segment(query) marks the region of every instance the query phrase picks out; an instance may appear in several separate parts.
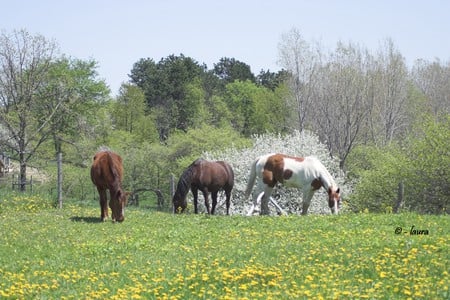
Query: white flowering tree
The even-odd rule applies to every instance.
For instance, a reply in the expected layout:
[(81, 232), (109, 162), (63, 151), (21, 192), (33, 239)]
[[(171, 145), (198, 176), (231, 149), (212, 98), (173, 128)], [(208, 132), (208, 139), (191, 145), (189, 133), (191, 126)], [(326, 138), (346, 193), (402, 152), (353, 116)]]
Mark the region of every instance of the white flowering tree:
[[(288, 135), (282, 135), (268, 134), (258, 135), (253, 137), (253, 145), (251, 148), (239, 149), (230, 148), (216, 153), (204, 153), (203, 158), (211, 160), (222, 160), (226, 161), (232, 165), (235, 175), (235, 184), (232, 197), (231, 214), (246, 214), (252, 203), (252, 199), (244, 199), (244, 194), (250, 170), (250, 166), (259, 156), (270, 153), (281, 153), (301, 157), (314, 155), (323, 163), (340, 187), (343, 195), (351, 188), (346, 186), (345, 187), (343, 174), (339, 167), (339, 162), (331, 157), (325, 145), (319, 142), (318, 137), (308, 131), (298, 132)], [(302, 205), (302, 194), (298, 189), (286, 188), (279, 185), (274, 190), (272, 196), (285, 211), (290, 214), (300, 214)], [(312, 200), (308, 213), (313, 214), (327, 214), (331, 212), (328, 206), (326, 190), (322, 189), (316, 192)], [(224, 195), (220, 194), (218, 209), (219, 214), (224, 213)], [(252, 197), (257, 197), (256, 184), (255, 184)], [(271, 214), (276, 214), (276, 209), (272, 205), (271, 210)]]

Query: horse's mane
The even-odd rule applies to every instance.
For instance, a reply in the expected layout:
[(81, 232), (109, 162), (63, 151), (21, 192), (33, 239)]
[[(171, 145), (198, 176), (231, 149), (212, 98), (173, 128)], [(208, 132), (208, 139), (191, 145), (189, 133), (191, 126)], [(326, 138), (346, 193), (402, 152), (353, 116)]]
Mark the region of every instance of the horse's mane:
[(320, 178), (325, 189), (331, 188), (332, 187), (337, 188), (337, 186), (332, 176), (328, 170), (319, 159), (315, 156), (308, 156), (306, 158), (314, 162), (318, 168), (320, 170), (321, 174)]
[(203, 159), (198, 159), (192, 163), (182, 174), (179, 179), (175, 193), (175, 195), (177, 195), (183, 198), (186, 196), (190, 189), (195, 165), (199, 163)]

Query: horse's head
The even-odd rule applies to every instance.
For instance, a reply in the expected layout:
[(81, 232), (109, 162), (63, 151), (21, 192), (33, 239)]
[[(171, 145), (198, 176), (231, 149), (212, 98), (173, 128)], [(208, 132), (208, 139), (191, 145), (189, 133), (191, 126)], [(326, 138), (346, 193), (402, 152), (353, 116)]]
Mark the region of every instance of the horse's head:
[(172, 199), (173, 205), (173, 213), (177, 214), (179, 213), (183, 213), (187, 207), (187, 202), (186, 197), (182, 197), (180, 194), (176, 193), (175, 194)]
[(110, 202), (110, 207), (112, 211), (112, 220), (114, 221), (123, 222), (124, 220), (124, 213), (125, 207), (127, 203), (127, 199), (130, 193), (124, 191), (120, 189), (116, 192), (116, 194), (113, 200), (112, 198)]
[(329, 204), (329, 206), (331, 210), (332, 214), (338, 214), (340, 206), (341, 197), (340, 196), (340, 188), (330, 187), (328, 190), (328, 194), (329, 200), (328, 198)]

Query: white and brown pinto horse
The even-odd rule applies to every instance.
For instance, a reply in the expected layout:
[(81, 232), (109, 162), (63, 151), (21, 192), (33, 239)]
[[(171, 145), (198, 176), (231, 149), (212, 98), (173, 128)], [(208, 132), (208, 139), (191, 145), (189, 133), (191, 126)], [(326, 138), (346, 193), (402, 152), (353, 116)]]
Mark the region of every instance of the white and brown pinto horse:
[[(318, 159), (312, 156), (306, 157), (296, 157), (283, 154), (269, 154), (259, 157), (251, 166), (250, 175), (245, 194), (245, 199), (248, 199), (255, 183), (257, 177), (259, 181), (258, 184), (264, 188), (264, 194), (261, 200), (261, 214), (269, 214), (268, 204), (273, 190), (277, 183), (281, 183), (287, 187), (293, 187), (302, 189), (303, 193), (303, 204), (302, 215), (306, 215), (312, 198), (315, 192), (322, 187), (328, 192), (328, 201), (332, 214), (338, 214), (340, 203), (340, 189), (336, 184), (328, 171)], [(248, 214), (252, 214), (260, 197), (254, 197), (253, 205)]]

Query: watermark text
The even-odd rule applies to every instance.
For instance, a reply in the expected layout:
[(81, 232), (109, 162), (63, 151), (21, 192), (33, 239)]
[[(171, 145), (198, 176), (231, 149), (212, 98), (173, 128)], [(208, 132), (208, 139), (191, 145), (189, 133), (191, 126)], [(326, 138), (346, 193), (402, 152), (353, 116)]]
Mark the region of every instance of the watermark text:
[(415, 227), (417, 226), (413, 225), (409, 228), (405, 229), (401, 227), (396, 227), (394, 233), (397, 235), (403, 234), (408, 235), (429, 235), (429, 230), (427, 229), (423, 229), (417, 228)]

